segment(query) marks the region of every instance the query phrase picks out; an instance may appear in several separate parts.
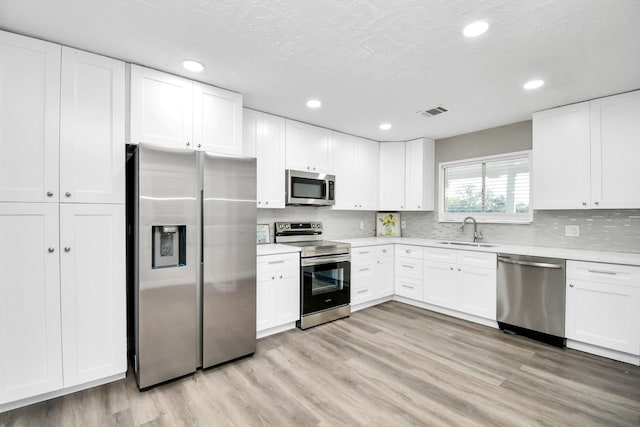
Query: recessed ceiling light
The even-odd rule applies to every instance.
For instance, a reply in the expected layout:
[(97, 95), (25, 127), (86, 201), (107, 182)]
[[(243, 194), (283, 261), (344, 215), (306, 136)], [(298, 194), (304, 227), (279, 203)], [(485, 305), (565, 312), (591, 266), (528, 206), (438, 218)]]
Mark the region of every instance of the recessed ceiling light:
[(387, 123), (382, 123), (384, 124), (380, 124), (379, 127), (382, 130), (388, 130), (392, 128), (391, 124)]
[(486, 21), (478, 20), (480, 21), (475, 21), (469, 24), (464, 27), (463, 32), (464, 36), (469, 37), (476, 37), (484, 33), (489, 29), (489, 25)]
[(545, 81), (537, 79), (539, 80), (532, 80), (528, 82), (523, 85), (523, 88), (527, 90), (531, 90), (539, 88), (544, 85), (544, 82)]
[(195, 72), (199, 72), (203, 71), (204, 67), (203, 64), (200, 63), (196, 61), (190, 60), (184, 60), (182, 64), (184, 68), (190, 71)]
[(316, 99), (309, 99), (306, 104), (308, 108), (316, 109), (322, 106), (322, 102)]

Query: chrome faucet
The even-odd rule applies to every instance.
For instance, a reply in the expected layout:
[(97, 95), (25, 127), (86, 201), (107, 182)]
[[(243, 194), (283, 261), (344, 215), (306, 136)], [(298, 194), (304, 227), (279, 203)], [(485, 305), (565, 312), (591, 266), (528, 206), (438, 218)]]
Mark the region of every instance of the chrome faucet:
[(465, 218), (464, 219), (461, 226), (460, 227), (460, 232), (464, 231), (465, 225), (467, 222), (469, 220), (473, 222), (474, 230), (474, 237), (473, 242), (476, 243), (483, 238), (482, 234), (477, 229), (477, 223), (474, 217), (469, 216)]

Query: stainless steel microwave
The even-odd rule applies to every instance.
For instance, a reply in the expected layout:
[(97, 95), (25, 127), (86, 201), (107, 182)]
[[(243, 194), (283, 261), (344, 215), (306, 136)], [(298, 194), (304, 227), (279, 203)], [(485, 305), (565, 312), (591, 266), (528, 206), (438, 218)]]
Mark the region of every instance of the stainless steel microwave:
[(308, 172), (288, 169), (286, 172), (285, 195), (287, 205), (330, 206), (335, 204), (335, 175)]

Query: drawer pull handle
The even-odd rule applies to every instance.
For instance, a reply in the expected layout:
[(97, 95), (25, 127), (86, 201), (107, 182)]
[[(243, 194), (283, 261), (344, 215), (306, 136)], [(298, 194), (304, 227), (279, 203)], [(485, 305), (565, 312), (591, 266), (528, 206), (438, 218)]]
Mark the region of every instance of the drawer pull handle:
[(401, 265), (403, 267), (412, 269), (415, 267), (410, 265), (403, 265), (405, 264)]
[(400, 286), (407, 288), (414, 289), (414, 286), (412, 286), (403, 284)]
[(368, 292), (368, 289), (364, 289), (357, 292), (359, 294)]
[(362, 254), (368, 254), (371, 252), (369, 251), (361, 251), (357, 253), (364, 255)]
[(285, 262), (285, 260), (279, 260), (275, 261), (269, 261), (268, 264), (280, 264)]
[(371, 268), (367, 267), (365, 268), (360, 268), (359, 271), (363, 272), (361, 271), (366, 271), (370, 269)]
[(614, 271), (598, 270), (589, 269), (588, 272), (591, 273), (600, 274), (613, 275), (617, 275), (618, 273)]

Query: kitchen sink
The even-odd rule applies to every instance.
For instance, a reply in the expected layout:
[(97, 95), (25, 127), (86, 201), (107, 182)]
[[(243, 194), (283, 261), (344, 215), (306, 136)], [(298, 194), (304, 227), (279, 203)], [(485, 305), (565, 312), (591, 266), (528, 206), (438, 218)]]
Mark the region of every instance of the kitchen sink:
[(496, 245), (485, 243), (466, 242), (448, 241), (439, 241), (438, 244), (448, 245), (461, 246), (475, 247), (486, 248), (495, 247)]

